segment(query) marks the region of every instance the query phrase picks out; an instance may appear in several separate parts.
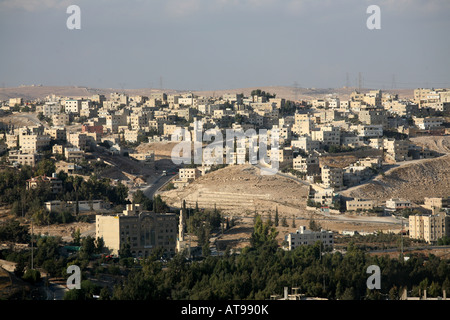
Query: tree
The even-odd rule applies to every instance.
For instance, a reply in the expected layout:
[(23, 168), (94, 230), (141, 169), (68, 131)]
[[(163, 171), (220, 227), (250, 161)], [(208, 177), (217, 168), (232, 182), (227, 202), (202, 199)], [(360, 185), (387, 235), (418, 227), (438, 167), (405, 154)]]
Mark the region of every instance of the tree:
[(275, 218), (275, 222), (274, 220), (275, 226), (276, 227), (278, 227), (279, 223), (279, 218), (278, 207), (276, 207)]
[(254, 229), (250, 239), (251, 246), (255, 248), (259, 248), (264, 246), (268, 247), (277, 248), (277, 243), (276, 239), (278, 232), (274, 226), (273, 228), (269, 222), (263, 222), (260, 215), (256, 215)]
[(80, 246), (81, 244), (81, 233), (79, 228), (72, 233), (73, 244), (76, 246)]

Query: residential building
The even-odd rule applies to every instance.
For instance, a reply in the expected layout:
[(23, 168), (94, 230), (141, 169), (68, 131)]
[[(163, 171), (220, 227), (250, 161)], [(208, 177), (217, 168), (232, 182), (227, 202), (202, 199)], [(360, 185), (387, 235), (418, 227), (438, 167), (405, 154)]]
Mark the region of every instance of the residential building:
[(9, 163), (15, 164), (16, 163), (23, 166), (24, 165), (28, 165), (32, 167), (34, 167), (38, 159), (38, 155), (35, 153), (24, 153), (20, 150), (10, 150), (9, 153), (8, 159)]
[(343, 188), (343, 169), (338, 167), (334, 167), (324, 166), (321, 169), (321, 173), (322, 183), (325, 187), (329, 188), (333, 188), (335, 190), (339, 190)]
[(61, 180), (57, 178), (55, 174), (53, 174), (52, 177), (45, 176), (41, 176), (33, 177), (27, 180), (26, 183), (26, 190), (30, 190), (37, 187), (40, 183), (48, 183), (50, 186), (52, 193), (56, 194), (57, 193), (61, 192), (63, 189), (62, 181)]
[(372, 200), (367, 200), (358, 198), (354, 198), (356, 199), (346, 201), (346, 210), (349, 211), (364, 210), (368, 210), (373, 209), (374, 205), (374, 201)]
[(409, 144), (408, 141), (404, 140), (400, 140), (392, 138), (385, 138), (383, 141), (383, 146), (385, 158), (385, 160), (390, 160), (395, 162), (409, 160), (410, 158), (408, 155)]
[(411, 208), (413, 207), (412, 203), (408, 200), (401, 199), (395, 198), (393, 198), (386, 201), (385, 206), (387, 210), (394, 211), (404, 209)]
[(157, 248), (161, 248), (170, 255), (175, 253), (177, 234), (177, 219), (175, 214), (141, 211), (137, 205), (133, 204), (129, 204), (122, 214), (114, 215), (96, 215), (96, 238), (103, 238), (105, 246), (113, 254), (117, 255), (124, 245), (129, 244), (131, 252), (134, 257), (148, 257)]
[(66, 125), (70, 122), (70, 117), (68, 114), (64, 113), (59, 113), (61, 114), (56, 114), (52, 115), (52, 120), (53, 126), (58, 127), (62, 127)]
[(333, 247), (334, 243), (334, 235), (332, 231), (323, 230), (317, 231), (307, 230), (305, 226), (301, 226), (295, 233), (289, 233), (285, 238), (287, 244), (287, 250), (291, 251), (292, 250), (299, 246), (306, 245), (314, 245), (318, 240), (326, 247)]
[(419, 239), (424, 240), (429, 243), (433, 243), (445, 236), (450, 236), (450, 217), (444, 213), (438, 213), (440, 214), (428, 215), (409, 215), (409, 237), (413, 239)]
[(84, 159), (85, 153), (84, 151), (78, 148), (65, 148), (64, 153), (64, 155), (66, 159), (66, 161), (71, 162), (80, 162)]
[(82, 100), (80, 99), (69, 99), (65, 101), (65, 103), (64, 107), (65, 113), (69, 114), (71, 113), (77, 115), (79, 115), (81, 108)]
[(293, 159), (293, 169), (304, 173), (308, 176), (316, 175), (320, 175), (321, 173), (320, 167), (319, 164), (319, 159), (317, 156), (313, 155), (308, 155), (307, 157), (297, 156), (297, 157)]

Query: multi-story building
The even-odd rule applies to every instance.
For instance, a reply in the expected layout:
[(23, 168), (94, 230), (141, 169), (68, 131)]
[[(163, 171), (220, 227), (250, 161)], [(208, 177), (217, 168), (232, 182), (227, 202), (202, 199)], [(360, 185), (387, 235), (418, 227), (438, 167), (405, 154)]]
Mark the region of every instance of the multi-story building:
[(308, 155), (307, 157), (297, 156), (297, 157), (293, 159), (293, 169), (304, 173), (309, 176), (316, 175), (320, 175), (321, 172), (319, 164), (319, 159), (317, 156), (313, 155)]
[(53, 126), (60, 127), (64, 126), (70, 122), (70, 117), (68, 114), (64, 113), (59, 113), (61, 114), (56, 114), (52, 115), (52, 120)]
[(182, 180), (193, 180), (197, 179), (200, 175), (200, 171), (196, 168), (182, 168), (180, 169), (179, 170), (179, 179)]
[(46, 102), (43, 106), (42, 108), (43, 116), (48, 117), (52, 117), (52, 116), (60, 113), (61, 111), (61, 105), (55, 102)]
[(444, 118), (442, 117), (428, 117), (422, 118), (414, 117), (414, 123), (419, 129), (426, 130), (433, 128), (440, 127), (444, 122)]
[(79, 115), (81, 108), (82, 100), (78, 99), (69, 99), (65, 101), (65, 106), (64, 104), (65, 109), (65, 113), (70, 114), (70, 113), (74, 114)]
[(64, 155), (66, 159), (66, 161), (71, 162), (81, 162), (84, 158), (85, 153), (84, 151), (79, 149), (80, 148), (65, 148), (64, 153)]
[(383, 140), (383, 148), (386, 161), (387, 160), (391, 160), (396, 162), (408, 160), (410, 158), (408, 155), (409, 145), (408, 141), (404, 140), (399, 140), (392, 138), (386, 138), (384, 139)]
[(316, 129), (311, 131), (311, 136), (312, 140), (320, 141), (320, 142), (323, 146), (340, 145), (340, 139), (341, 131), (339, 127), (335, 127), (330, 125), (322, 127), (320, 129)]
[(175, 214), (141, 211), (137, 205), (129, 204), (122, 214), (114, 215), (96, 215), (96, 237), (104, 239), (105, 247), (109, 249), (111, 253), (117, 255), (125, 245), (129, 245), (131, 253), (135, 257), (148, 257), (157, 248), (161, 248), (170, 255), (175, 253), (177, 234), (177, 219)]
[(444, 213), (441, 213), (433, 215), (413, 215), (409, 216), (409, 237), (413, 239), (419, 239), (424, 240), (429, 243), (435, 242), (441, 238), (445, 236), (450, 236), (450, 217)]
[(20, 165), (30, 165), (28, 166), (34, 167), (38, 159), (38, 155), (34, 153), (24, 153), (20, 150), (10, 150), (9, 152), (8, 161), (13, 164), (16, 163)]
[(366, 210), (368, 210), (373, 209), (374, 205), (374, 201), (372, 200), (366, 200), (358, 198), (354, 198), (356, 199), (346, 201), (346, 207), (347, 211)]
[(33, 134), (22, 134), (24, 135), (19, 135), (19, 146), (21, 150), (25, 153), (35, 153), (35, 152), (44, 148), (50, 145), (50, 141), (51, 139), (49, 135)]
[(335, 190), (339, 190), (343, 188), (343, 169), (338, 167), (334, 167), (324, 166), (321, 168), (321, 172), (322, 184), (327, 188), (332, 188)]
[(424, 203), (423, 207), (433, 211), (438, 211), (442, 209), (442, 208), (446, 208), (450, 207), (450, 197), (437, 198), (425, 197), (424, 199)]
[(323, 230), (317, 231), (307, 230), (305, 226), (301, 226), (295, 233), (289, 233), (285, 238), (287, 244), (287, 250), (294, 250), (296, 247), (304, 245), (314, 245), (318, 240), (326, 247), (333, 247), (334, 243), (334, 235), (332, 231)]

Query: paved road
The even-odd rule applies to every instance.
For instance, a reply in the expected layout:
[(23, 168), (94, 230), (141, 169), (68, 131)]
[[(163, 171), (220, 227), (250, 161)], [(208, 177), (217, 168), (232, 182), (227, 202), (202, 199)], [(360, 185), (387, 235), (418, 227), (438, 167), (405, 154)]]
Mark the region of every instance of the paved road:
[(149, 186), (144, 189), (143, 190), (144, 195), (151, 199), (153, 199), (156, 194), (157, 196), (158, 192), (159, 188), (160, 188), (166, 183), (170, 180), (174, 178), (176, 175), (170, 174), (173, 172), (178, 173), (178, 167), (175, 166), (168, 170), (166, 170), (168, 174), (166, 175), (162, 175), (162, 174), (150, 183)]

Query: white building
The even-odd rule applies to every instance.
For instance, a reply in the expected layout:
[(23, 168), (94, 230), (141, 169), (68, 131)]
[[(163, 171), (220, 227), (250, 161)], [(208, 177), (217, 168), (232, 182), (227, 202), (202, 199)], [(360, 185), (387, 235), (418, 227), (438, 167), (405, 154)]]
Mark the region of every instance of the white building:
[(333, 247), (334, 243), (334, 235), (332, 231), (323, 230), (315, 232), (311, 230), (307, 230), (305, 226), (300, 226), (300, 229), (294, 233), (290, 233), (284, 238), (288, 244), (287, 249), (292, 250), (299, 246), (304, 245), (314, 245), (317, 241), (321, 241), (325, 247)]

